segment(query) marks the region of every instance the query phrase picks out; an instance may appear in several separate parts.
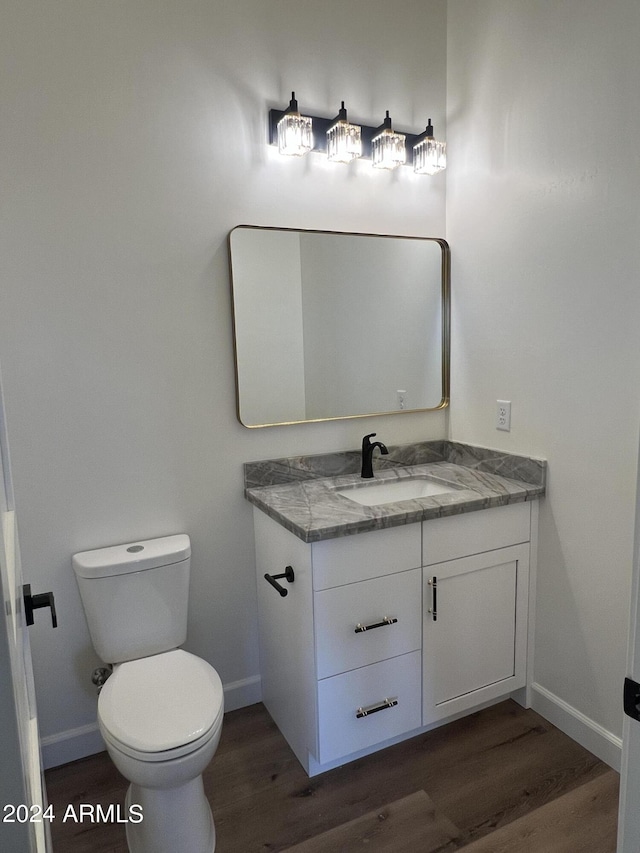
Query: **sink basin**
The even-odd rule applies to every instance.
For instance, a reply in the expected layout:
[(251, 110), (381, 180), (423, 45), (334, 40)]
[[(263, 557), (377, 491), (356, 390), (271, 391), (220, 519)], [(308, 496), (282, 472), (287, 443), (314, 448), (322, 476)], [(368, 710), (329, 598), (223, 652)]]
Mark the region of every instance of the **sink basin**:
[(339, 490), (336, 493), (362, 505), (371, 506), (424, 497), (449, 493), (457, 490), (453, 486), (441, 484), (425, 478), (418, 478), (375, 482)]

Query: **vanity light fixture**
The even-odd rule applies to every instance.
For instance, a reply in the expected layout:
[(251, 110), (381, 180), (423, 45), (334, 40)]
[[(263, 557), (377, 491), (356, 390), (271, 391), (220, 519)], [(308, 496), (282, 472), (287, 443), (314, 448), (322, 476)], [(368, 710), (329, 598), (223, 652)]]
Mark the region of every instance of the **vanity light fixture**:
[(302, 156), (308, 153), (313, 147), (312, 119), (299, 113), (294, 91), (288, 107), (278, 122), (277, 127), (277, 137), (279, 153), (288, 156)]
[(327, 159), (333, 162), (348, 163), (362, 155), (362, 134), (360, 126), (349, 123), (344, 102), (342, 100), (340, 110), (332, 125), (326, 132), (327, 148)]
[(416, 174), (434, 175), (446, 167), (446, 143), (433, 139), (433, 129), (430, 118), (425, 131), (421, 134), (394, 131), (388, 110), (382, 125), (377, 127), (366, 125), (354, 125), (349, 122), (343, 100), (337, 116), (331, 119), (314, 115), (301, 115), (294, 91), (286, 110), (270, 109), (269, 114), (269, 142), (276, 146), (281, 154), (300, 157), (312, 151), (325, 152), (328, 160), (332, 162), (347, 163), (359, 158), (370, 159), (376, 169), (393, 170), (402, 165), (412, 165)]
[(406, 163), (406, 149), (405, 145), (406, 135), (397, 133), (393, 130), (389, 111), (386, 111), (386, 116), (382, 125), (378, 128), (371, 142), (372, 152), (372, 165), (376, 168), (392, 170)]
[(419, 136), (413, 147), (414, 172), (418, 174), (434, 175), (443, 170), (446, 166), (446, 143), (434, 139), (433, 134), (433, 128), (430, 117), (425, 132)]

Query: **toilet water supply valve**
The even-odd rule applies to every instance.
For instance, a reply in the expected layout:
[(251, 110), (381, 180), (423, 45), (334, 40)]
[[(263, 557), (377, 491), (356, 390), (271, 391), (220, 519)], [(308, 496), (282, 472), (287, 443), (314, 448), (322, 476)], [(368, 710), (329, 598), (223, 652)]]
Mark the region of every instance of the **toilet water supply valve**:
[(112, 674), (112, 669), (108, 667), (97, 667), (93, 672), (91, 678), (93, 684), (97, 686), (98, 690), (97, 689), (98, 695), (106, 681)]

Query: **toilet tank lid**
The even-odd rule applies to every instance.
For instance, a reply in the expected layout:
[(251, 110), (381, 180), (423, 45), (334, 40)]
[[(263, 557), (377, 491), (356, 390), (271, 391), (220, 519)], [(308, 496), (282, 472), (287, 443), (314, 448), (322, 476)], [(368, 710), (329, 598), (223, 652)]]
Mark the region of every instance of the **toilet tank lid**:
[(77, 553), (72, 558), (73, 569), (79, 577), (94, 579), (142, 571), (183, 561), (190, 557), (191, 552), (189, 535), (178, 534), (149, 540), (135, 542)]

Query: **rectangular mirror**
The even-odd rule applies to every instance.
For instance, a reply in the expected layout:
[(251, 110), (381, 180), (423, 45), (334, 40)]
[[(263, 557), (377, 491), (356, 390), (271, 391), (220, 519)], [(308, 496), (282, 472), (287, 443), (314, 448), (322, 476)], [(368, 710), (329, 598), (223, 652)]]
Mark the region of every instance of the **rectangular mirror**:
[(229, 236), (236, 367), (238, 418), (247, 428), (440, 409), (449, 405), (449, 246), (441, 239), (237, 226)]

